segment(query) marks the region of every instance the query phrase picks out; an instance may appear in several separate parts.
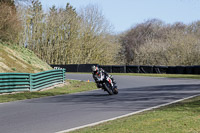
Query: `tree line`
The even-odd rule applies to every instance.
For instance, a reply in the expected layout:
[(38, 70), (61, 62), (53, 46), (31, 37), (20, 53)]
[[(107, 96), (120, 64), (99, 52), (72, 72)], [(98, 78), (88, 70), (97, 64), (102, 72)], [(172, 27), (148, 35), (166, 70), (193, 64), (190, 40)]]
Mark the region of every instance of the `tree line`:
[(119, 40), (122, 47), (119, 53), (119, 59), (122, 64), (133, 65), (137, 64), (138, 65), (165, 65), (169, 66), (186, 65), (199, 65), (200, 63), (200, 20), (187, 25), (180, 22), (177, 22), (173, 24), (166, 24), (160, 20), (152, 19), (139, 24), (119, 36)]
[[(11, 22), (18, 20), (20, 24), (20, 26), (10, 24), (10, 29), (8, 33), (13, 34), (12, 38), (6, 38), (6, 30), (2, 29), (4, 33), (0, 34), (5, 36), (0, 37), (2, 41), (11, 40), (17, 44), (26, 47), (31, 50), (40, 58), (50, 64), (81, 64), (92, 63), (107, 64), (111, 64), (115, 63), (115, 57), (117, 53), (119, 46), (115, 40), (115, 37), (111, 33), (111, 26), (97, 6), (89, 5), (81, 9), (77, 10), (71, 5), (67, 3), (65, 8), (59, 8), (52, 6), (48, 11), (44, 11), (41, 2), (38, 0), (34, 0), (27, 6), (18, 6), (17, 9), (18, 18), (17, 18)], [(2, 8), (5, 7), (6, 3), (1, 4), (1, 10), (6, 10)], [(18, 32), (15, 34), (13, 33), (14, 29)], [(10, 13), (10, 20), (13, 16)], [(8, 25), (8, 21), (4, 23)], [(18, 26), (20, 30), (17, 29)]]
[[(83, 8), (77, 10), (71, 4), (67, 3), (65, 8), (58, 8), (54, 5), (46, 11), (44, 11), (41, 3), (39, 0), (33, 0), (24, 5), (15, 5), (12, 0), (0, 0), (0, 42), (10, 42), (29, 49), (33, 51), (40, 58), (50, 64), (84, 64), (95, 63), (103, 65), (125, 65), (123, 64), (132, 65), (196, 65), (200, 64), (200, 42), (199, 38), (200, 32), (200, 21), (197, 21), (190, 24), (184, 24), (180, 22), (172, 24), (168, 24), (156, 19), (152, 19), (136, 25), (123, 33), (117, 34), (113, 34), (112, 26), (105, 18), (97, 6), (93, 5), (89, 5)], [(17, 1), (22, 2), (22, 0)]]

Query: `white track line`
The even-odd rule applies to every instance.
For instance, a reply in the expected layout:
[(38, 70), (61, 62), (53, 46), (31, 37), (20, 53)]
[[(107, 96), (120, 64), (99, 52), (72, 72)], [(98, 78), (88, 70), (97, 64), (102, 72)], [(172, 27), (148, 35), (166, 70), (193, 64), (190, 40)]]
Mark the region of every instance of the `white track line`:
[(168, 103), (159, 105), (157, 106), (152, 107), (138, 111), (130, 113), (116, 117), (110, 119), (104, 120), (97, 122), (81, 126), (65, 130), (57, 132), (55, 133), (64, 133), (80, 129), (82, 128), (94, 126), (102, 123), (114, 120), (125, 117), (140, 113), (146, 111), (147, 111), (158, 108), (169, 105), (175, 103), (188, 99), (198, 96), (200, 96), (200, 94), (199, 94), (192, 96), (178, 100)]

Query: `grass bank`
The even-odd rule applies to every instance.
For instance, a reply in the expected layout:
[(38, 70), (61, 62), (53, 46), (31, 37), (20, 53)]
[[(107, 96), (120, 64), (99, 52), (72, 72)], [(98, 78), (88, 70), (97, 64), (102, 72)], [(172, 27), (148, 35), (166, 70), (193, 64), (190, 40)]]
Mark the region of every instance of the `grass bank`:
[(200, 97), (196, 97), (191, 99), (187, 100), (181, 102), (156, 109), (151, 111), (147, 111), (142, 113), (127, 117), (112, 121), (104, 123), (99, 125), (78, 130), (71, 132), (72, 133), (199, 133), (200, 131)]
[(15, 73), (19, 72), (26, 73), (35, 73), (52, 69), (48, 64), (37, 57), (33, 52), (26, 48), (15, 45), (14, 44), (12, 45), (2, 44), (0, 41), (0, 73), (14, 72)]
[(66, 82), (64, 86), (62, 87), (55, 87), (57, 88), (42, 91), (34, 92), (28, 92), (14, 93), (2, 95), (0, 95), (0, 103), (15, 101), (20, 100), (30, 99), (34, 98), (38, 98), (50, 96), (54, 96), (58, 95), (69, 94), (79, 92), (92, 90), (97, 89), (95, 83), (91, 82), (78, 81), (72, 80), (66, 80)]

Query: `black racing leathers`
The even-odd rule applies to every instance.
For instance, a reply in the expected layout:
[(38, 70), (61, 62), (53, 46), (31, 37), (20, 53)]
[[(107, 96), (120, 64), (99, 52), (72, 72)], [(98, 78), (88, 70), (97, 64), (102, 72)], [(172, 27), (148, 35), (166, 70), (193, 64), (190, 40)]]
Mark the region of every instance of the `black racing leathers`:
[(101, 81), (105, 78), (105, 74), (103, 73), (105, 73), (103, 69), (101, 68), (97, 69), (99, 70), (93, 72), (92, 75), (93, 73), (93, 78), (95, 81), (98, 88), (102, 88), (102, 86)]
[(114, 80), (111, 75), (110, 75), (107, 73), (101, 68), (98, 68), (100, 69), (92, 73), (93, 75), (93, 77), (95, 81), (98, 88), (102, 88), (102, 82), (100, 82), (104, 80), (105, 77), (106, 79), (107, 75), (108, 77), (109, 75), (112, 80), (114, 84), (116, 84)]

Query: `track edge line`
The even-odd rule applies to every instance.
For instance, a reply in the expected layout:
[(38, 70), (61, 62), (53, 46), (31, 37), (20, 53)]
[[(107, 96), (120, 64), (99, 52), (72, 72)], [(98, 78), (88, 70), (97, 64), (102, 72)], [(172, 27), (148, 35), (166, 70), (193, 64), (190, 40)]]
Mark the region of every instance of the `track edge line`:
[(156, 106), (145, 109), (130, 113), (116, 117), (104, 120), (97, 122), (92, 123), (77, 127), (68, 129), (66, 130), (64, 130), (56, 132), (54, 133), (66, 133), (72, 131), (73, 131), (84, 128), (89, 127), (95, 126), (102, 123), (118, 119), (130, 116), (136, 114), (147, 111), (159, 108), (165, 106), (172, 104), (177, 103), (181, 101), (185, 100), (199, 96), (200, 96), (200, 94), (195, 95), (191, 96), (181, 99), (168, 103), (163, 104)]

